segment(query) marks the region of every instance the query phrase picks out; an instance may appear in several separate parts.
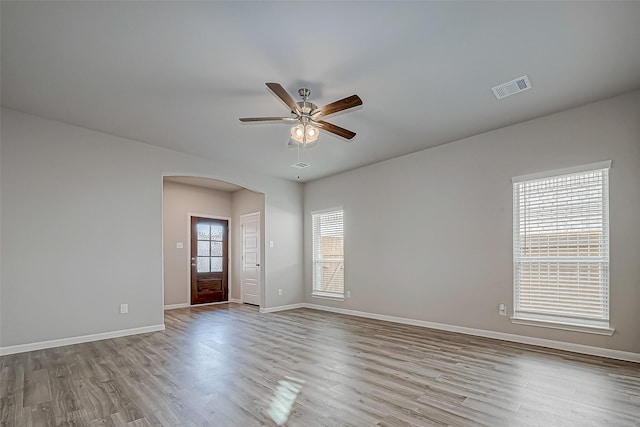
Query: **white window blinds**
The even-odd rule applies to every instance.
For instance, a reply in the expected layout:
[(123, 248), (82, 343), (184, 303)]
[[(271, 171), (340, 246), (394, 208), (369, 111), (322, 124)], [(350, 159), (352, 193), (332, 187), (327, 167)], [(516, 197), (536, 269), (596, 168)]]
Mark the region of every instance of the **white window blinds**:
[(315, 295), (336, 296), (342, 296), (344, 292), (344, 248), (343, 225), (343, 210), (335, 210), (333, 211), (321, 212), (312, 214), (313, 242), (313, 292)]
[(514, 317), (533, 318), (577, 324), (591, 325), (600, 323), (608, 325), (609, 313), (609, 266), (608, 167), (600, 168), (541, 178), (519, 181), (514, 178), (514, 298), (515, 306)]

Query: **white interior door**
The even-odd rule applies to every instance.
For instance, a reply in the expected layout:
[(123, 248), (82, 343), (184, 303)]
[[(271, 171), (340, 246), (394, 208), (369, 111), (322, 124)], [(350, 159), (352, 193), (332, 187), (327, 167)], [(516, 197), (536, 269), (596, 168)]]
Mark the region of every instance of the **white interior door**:
[(241, 216), (242, 234), (242, 276), (241, 280), (242, 292), (242, 301), (249, 304), (260, 305), (261, 278), (260, 271), (260, 212)]

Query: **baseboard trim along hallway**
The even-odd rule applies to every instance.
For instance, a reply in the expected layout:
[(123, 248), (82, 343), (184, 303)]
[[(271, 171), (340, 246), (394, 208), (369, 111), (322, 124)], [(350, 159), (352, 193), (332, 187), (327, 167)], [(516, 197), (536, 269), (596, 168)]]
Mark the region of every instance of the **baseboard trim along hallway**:
[[(604, 357), (613, 359), (640, 363), (640, 354), (636, 353), (598, 347), (577, 344), (545, 339), (485, 330), (411, 319), (366, 312), (351, 310), (307, 303), (303, 303), (301, 307), (312, 309), (378, 320), (423, 327), (433, 329), (507, 341), (561, 350), (588, 355)], [(272, 307), (269, 312), (276, 312), (281, 307)], [(287, 310), (290, 308), (281, 308)]]
[[(525, 336), (445, 324), (360, 311), (326, 306), (308, 303), (298, 303), (266, 308), (260, 308), (260, 313), (270, 313), (305, 308), (342, 314), (371, 319), (416, 326), (445, 331), (530, 345), (619, 360), (640, 363), (640, 354), (618, 350)], [(145, 327), (88, 335), (10, 346), (0, 347), (0, 356), (93, 341), (164, 330), (164, 324)], [(165, 306), (165, 311), (184, 307)]]
[(52, 340), (23, 344), (10, 346), (0, 347), (0, 356), (45, 349), (101, 340), (139, 334), (166, 330), (164, 324), (150, 326), (100, 333)]

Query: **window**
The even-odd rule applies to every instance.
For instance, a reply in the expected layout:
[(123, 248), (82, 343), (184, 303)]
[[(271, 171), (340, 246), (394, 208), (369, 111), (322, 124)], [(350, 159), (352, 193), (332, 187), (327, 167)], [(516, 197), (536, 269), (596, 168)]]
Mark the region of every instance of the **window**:
[(313, 290), (312, 295), (333, 298), (343, 298), (344, 292), (344, 249), (343, 226), (343, 210), (332, 210), (312, 213), (313, 253)]
[(609, 251), (608, 178), (610, 161), (571, 169), (533, 176), (518, 177), (513, 179), (514, 212), (514, 314), (512, 322), (606, 334), (610, 335), (614, 331), (609, 328)]

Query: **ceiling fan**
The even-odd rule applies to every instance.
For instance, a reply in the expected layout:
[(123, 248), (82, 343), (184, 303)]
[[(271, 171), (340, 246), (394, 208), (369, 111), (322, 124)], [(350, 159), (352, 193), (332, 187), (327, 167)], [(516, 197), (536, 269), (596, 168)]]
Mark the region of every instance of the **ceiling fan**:
[(317, 141), (320, 129), (349, 140), (355, 137), (356, 133), (320, 119), (336, 113), (362, 105), (362, 101), (356, 94), (331, 103), (319, 108), (307, 100), (311, 93), (310, 89), (304, 88), (299, 89), (298, 94), (303, 100), (296, 102), (279, 83), (265, 83), (268, 88), (291, 109), (291, 117), (262, 117), (240, 118), (240, 122), (274, 122), (297, 123), (291, 130), (291, 138), (290, 145), (302, 145), (306, 147), (312, 145)]

